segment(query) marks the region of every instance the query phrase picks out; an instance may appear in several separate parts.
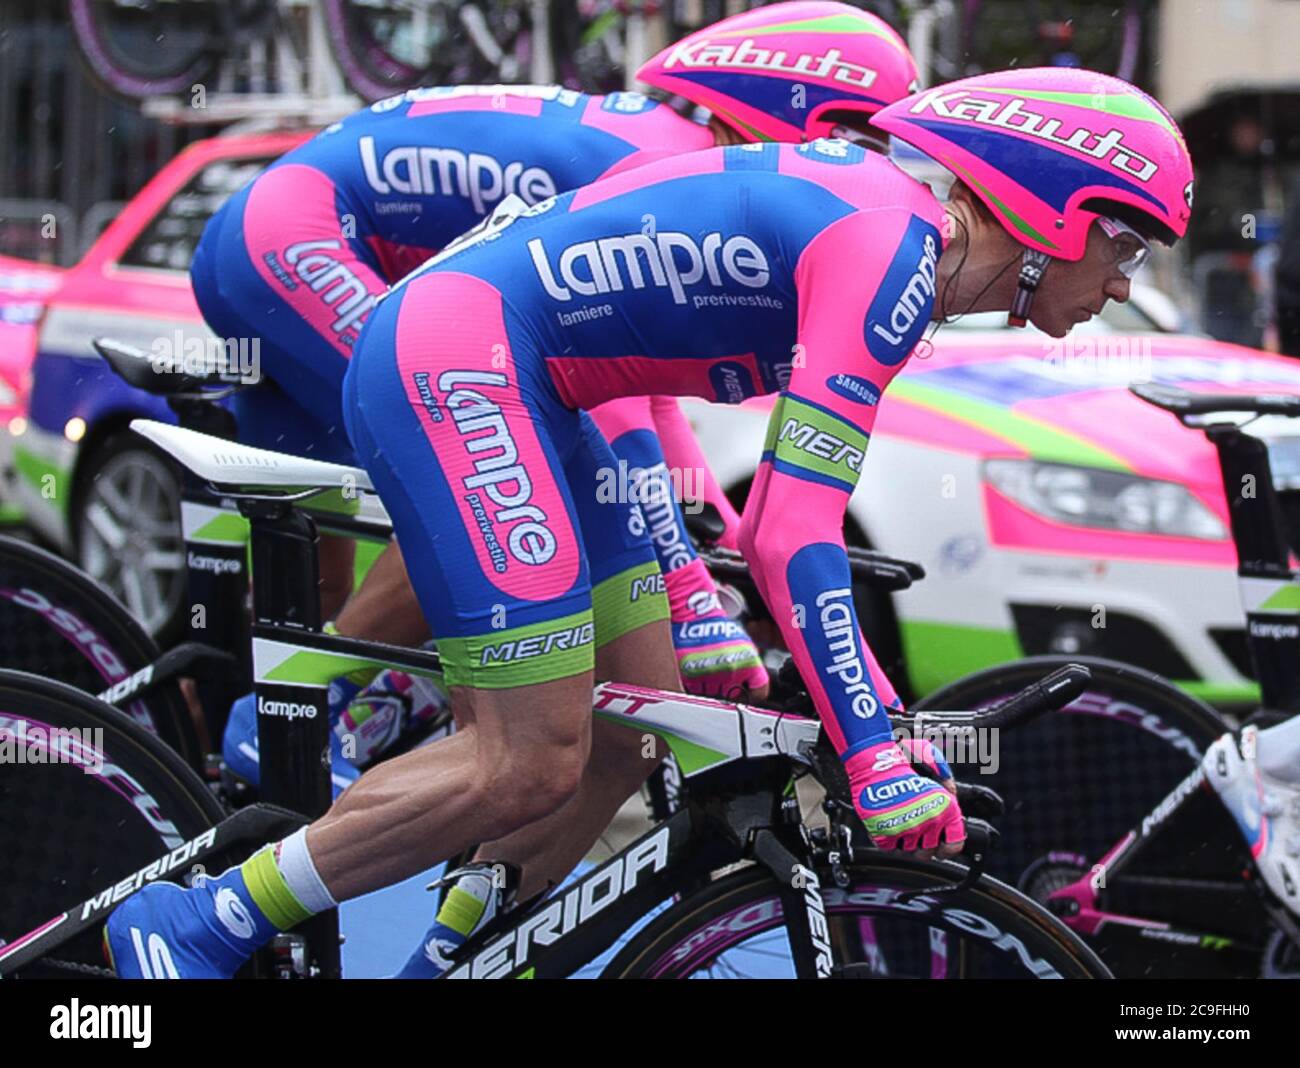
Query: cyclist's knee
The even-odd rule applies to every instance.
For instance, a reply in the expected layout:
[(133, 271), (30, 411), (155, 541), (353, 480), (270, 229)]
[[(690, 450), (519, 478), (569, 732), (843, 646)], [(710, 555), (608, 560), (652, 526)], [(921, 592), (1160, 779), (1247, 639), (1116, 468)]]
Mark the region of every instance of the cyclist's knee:
[(480, 779), (486, 786), (484, 803), (504, 833), (546, 817), (564, 805), (577, 793), (587, 764), (588, 746), (584, 741), (572, 740), (567, 742), (526, 746), (510, 752), (504, 760), (498, 761)]
[(681, 683), (673, 648), (671, 627), (667, 620), (659, 620), (644, 625), (601, 645), (596, 652), (596, 678), (672, 691), (681, 691)]
[(626, 783), (630, 789), (635, 789), (658, 765), (667, 753), (667, 745), (657, 736), (619, 725), (598, 721), (593, 728), (591, 763), (593, 771), (607, 779)]

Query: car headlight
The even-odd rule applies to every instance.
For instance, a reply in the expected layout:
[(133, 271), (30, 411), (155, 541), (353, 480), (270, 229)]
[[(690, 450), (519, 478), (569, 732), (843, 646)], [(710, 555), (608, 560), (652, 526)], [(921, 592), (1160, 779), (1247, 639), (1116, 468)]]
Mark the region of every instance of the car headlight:
[(1045, 518), (1084, 527), (1215, 540), (1225, 539), (1228, 533), (1220, 520), (1183, 485), (1103, 469), (1023, 460), (993, 459), (983, 462), (985, 479), (995, 488), (1025, 508)]

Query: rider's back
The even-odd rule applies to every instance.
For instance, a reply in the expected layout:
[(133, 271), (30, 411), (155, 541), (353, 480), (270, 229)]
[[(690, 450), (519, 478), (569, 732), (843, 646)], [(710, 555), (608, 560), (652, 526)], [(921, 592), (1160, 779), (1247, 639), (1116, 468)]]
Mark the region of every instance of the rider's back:
[[(575, 406), (591, 406), (612, 396), (652, 392), (700, 395), (730, 403), (787, 385), (810, 280), (815, 274), (822, 299), (857, 299), (852, 282), (894, 259), (912, 265), (928, 232), (936, 242), (943, 210), (928, 190), (887, 160), (841, 141), (819, 141), (799, 146), (753, 145), (697, 152), (648, 165), (542, 203), (499, 232), (429, 267), (433, 272), (462, 272), (487, 281), (503, 294), (515, 337), (523, 330), (546, 360), (565, 400)], [(824, 239), (840, 225), (855, 229), (857, 261), (843, 259), (843, 242)]]
[(340, 220), (353, 222), (355, 243), (390, 277), (396, 277), (474, 225), (506, 195), (517, 195), (530, 205), (649, 159), (711, 145), (714, 139), (708, 129), (635, 92), (593, 96), (554, 87), (464, 87), (413, 90), (370, 106), (333, 125), (275, 163), (274, 168), (306, 164), (332, 181)]

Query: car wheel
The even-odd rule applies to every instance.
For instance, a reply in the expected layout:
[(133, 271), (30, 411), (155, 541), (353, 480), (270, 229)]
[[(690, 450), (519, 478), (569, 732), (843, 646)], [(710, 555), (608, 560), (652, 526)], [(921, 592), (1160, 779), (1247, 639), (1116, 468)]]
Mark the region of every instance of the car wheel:
[[(905, 705), (910, 704), (913, 697), (904, 659), (899, 627), (891, 596), (887, 592), (854, 586), (854, 603), (860, 626), (879, 664)], [(747, 480), (724, 491), (734, 509), (742, 515), (753, 481)], [(846, 519), (844, 533), (846, 545), (869, 549), (873, 547), (863, 533), (851, 519)]]
[(179, 629), (187, 581), (180, 517), (180, 478), (174, 466), (158, 453), (144, 446), (131, 434), (109, 438), (98, 446), (79, 480), (70, 517), (77, 562), (90, 576), (104, 584), (161, 643)]

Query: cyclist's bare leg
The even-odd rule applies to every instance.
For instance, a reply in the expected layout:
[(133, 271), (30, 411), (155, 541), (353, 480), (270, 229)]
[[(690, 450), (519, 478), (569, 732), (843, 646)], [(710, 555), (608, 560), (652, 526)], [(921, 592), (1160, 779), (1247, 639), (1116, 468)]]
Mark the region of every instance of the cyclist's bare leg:
[(394, 538), (372, 565), (354, 596), (350, 598), (334, 620), (341, 635), (400, 645), (411, 646), (419, 645), (429, 637), (429, 628), (410, 583), (398, 544)]
[(479, 842), (501, 839), (565, 806), (580, 788), (591, 745), (591, 673), (531, 686), (499, 690), (451, 689), (453, 708), (466, 706), (458, 721), (465, 725), (451, 737), (380, 764), (357, 781), (307, 833), (307, 844), (318, 874), (335, 900), (344, 900), (408, 878)]
[(342, 609), (352, 590), (354, 574), (355, 544), (353, 539), (341, 536), (322, 534), (318, 542), (319, 590), (321, 619), (330, 620)]
[[(523, 869), (518, 898), (525, 899), (562, 880), (589, 851), (623, 803), (637, 790), (666, 754), (666, 746), (651, 735), (597, 718), (593, 722), (591, 753), (582, 781), (574, 797), (553, 814), (504, 838), (481, 846), (477, 859), (511, 862)], [(658, 621), (636, 629), (598, 648), (596, 656), (596, 677), (670, 691), (681, 690), (668, 621)]]

